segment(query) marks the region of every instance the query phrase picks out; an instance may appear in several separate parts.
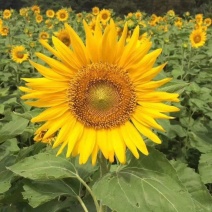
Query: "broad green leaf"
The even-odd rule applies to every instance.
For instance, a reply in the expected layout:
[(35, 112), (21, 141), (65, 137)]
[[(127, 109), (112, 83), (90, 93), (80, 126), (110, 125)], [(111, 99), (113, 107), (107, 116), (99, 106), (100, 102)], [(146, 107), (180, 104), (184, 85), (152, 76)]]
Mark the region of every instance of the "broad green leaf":
[(149, 212), (155, 211), (160, 212), (195, 212), (195, 207), (189, 193), (187, 191), (178, 178), (175, 170), (163, 154), (149, 147), (150, 151), (149, 156), (141, 155), (139, 160), (133, 158), (127, 166), (120, 167), (114, 172), (106, 174), (104, 177), (94, 184), (93, 189), (98, 199), (105, 205), (118, 212), (130, 212), (128, 211), (138, 212), (142, 211)]
[(3, 125), (1, 129), (0, 130), (0, 143), (1, 143), (8, 139), (13, 138), (18, 135), (19, 135), (24, 131), (27, 126), (29, 122), (30, 121), (26, 119), (21, 117), (16, 116), (12, 116), (14, 117), (13, 120)]
[(191, 196), (196, 207), (196, 211), (200, 212), (202, 211), (203, 212), (212, 211), (212, 198), (207, 189), (201, 180), (200, 175), (194, 172), (194, 170), (188, 167), (187, 166), (187, 165), (182, 163), (178, 161), (170, 161), (177, 172), (178, 176), (182, 183), (186, 188), (191, 195)]
[(70, 196), (75, 197), (79, 195), (80, 195), (80, 184), (78, 180), (71, 178), (73, 179), (61, 179), (57, 180), (39, 181), (27, 181), (23, 187), (25, 192), (22, 192), (24, 199), (28, 200), (29, 204), (34, 208), (56, 198), (60, 196)]
[(74, 166), (74, 164), (70, 162), (70, 160), (60, 157), (56, 157), (55, 155), (45, 152), (47, 153), (39, 153), (36, 155), (29, 157), (26, 158), (20, 161), (12, 166), (8, 167), (9, 170), (22, 177), (34, 180), (49, 180), (67, 178), (71, 177), (75, 177), (77, 173), (77, 171)]
[(6, 169), (6, 166), (9, 166), (15, 163), (16, 157), (12, 155), (9, 155), (5, 157), (0, 161), (0, 193), (3, 193), (7, 191), (11, 186), (11, 182), (14, 176), (14, 173), (9, 170)]
[(79, 169), (79, 165), (75, 165), (78, 161), (76, 163), (76, 159), (68, 159), (63, 156), (63, 155), (56, 157), (55, 151), (51, 150), (49, 152), (41, 153), (37, 153), (39, 154), (29, 157), (28, 157), (9, 167), (7, 168), (16, 174), (22, 176), (22, 177), (34, 180), (41, 180), (60, 179), (74, 177), (79, 176), (84, 179), (85, 179), (96, 170), (96, 167), (94, 167), (89, 163), (82, 165)]
[(20, 149), (17, 144), (17, 139), (15, 138), (11, 139), (10, 139), (0, 145), (0, 161), (6, 156), (12, 153), (18, 152)]
[(200, 132), (202, 131), (196, 132), (192, 132), (192, 131), (188, 133), (190, 139), (190, 143), (192, 147), (196, 148), (201, 152), (205, 153), (210, 151), (212, 150), (212, 146), (211, 139), (212, 132)]
[(212, 183), (212, 151), (201, 155), (199, 163), (199, 172), (202, 180), (205, 184), (210, 183)]

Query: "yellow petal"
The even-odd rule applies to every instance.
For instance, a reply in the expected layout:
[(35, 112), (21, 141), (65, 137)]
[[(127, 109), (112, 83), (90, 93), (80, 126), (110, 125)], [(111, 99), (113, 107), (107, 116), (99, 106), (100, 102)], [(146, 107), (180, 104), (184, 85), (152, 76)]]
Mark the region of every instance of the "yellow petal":
[(129, 121), (125, 123), (125, 129), (131, 142), (133, 142), (136, 147), (144, 154), (147, 155), (149, 154), (147, 149), (146, 145), (141, 136), (134, 126), (133, 126)]
[(69, 110), (69, 106), (66, 104), (62, 104), (64, 105), (60, 105), (50, 108), (47, 109), (36, 117), (31, 120), (31, 122), (40, 122), (56, 118), (63, 115), (65, 112)]
[(139, 154), (135, 145), (129, 133), (126, 132), (128, 132), (127, 125), (128, 124), (123, 124), (125, 125), (120, 126), (120, 133), (121, 133), (125, 143), (128, 148), (138, 160), (139, 157)]
[(121, 135), (120, 134), (118, 129), (112, 129), (111, 132), (111, 141), (116, 155), (118, 159), (122, 164), (126, 163), (126, 146)]
[(174, 106), (166, 105), (168, 104), (159, 103), (143, 102), (141, 104), (142, 108), (143, 107), (157, 110), (161, 112), (176, 112), (180, 110), (180, 109)]
[(80, 156), (79, 161), (80, 164), (84, 164), (86, 163), (94, 148), (96, 144), (96, 130), (92, 128), (85, 128), (81, 139), (80, 140), (80, 144), (79, 148), (80, 152), (79, 151)]
[(68, 147), (66, 155), (66, 157), (70, 157), (75, 146), (78, 141), (81, 137), (83, 133), (84, 129), (84, 127), (81, 123), (77, 121), (75, 125), (70, 129), (68, 133), (69, 133), (69, 135), (67, 139), (68, 141)]
[(147, 127), (142, 124), (142, 123), (138, 121), (134, 118), (132, 118), (132, 121), (135, 126), (141, 134), (142, 134), (146, 137), (153, 141), (154, 142), (158, 144), (161, 144), (162, 143), (158, 136), (151, 131), (153, 130), (151, 130)]
[(108, 150), (108, 146), (109, 138), (107, 136), (106, 130), (97, 130), (97, 143), (101, 151), (106, 159), (108, 159), (109, 155)]
[[(33, 67), (34, 66), (37, 70), (37, 71), (45, 77), (52, 80), (61, 81), (69, 81), (69, 78), (65, 77), (64, 77), (56, 72), (54, 70), (41, 65), (30, 60), (29, 61)], [(71, 75), (72, 73), (70, 72), (70, 76), (73, 76)]]

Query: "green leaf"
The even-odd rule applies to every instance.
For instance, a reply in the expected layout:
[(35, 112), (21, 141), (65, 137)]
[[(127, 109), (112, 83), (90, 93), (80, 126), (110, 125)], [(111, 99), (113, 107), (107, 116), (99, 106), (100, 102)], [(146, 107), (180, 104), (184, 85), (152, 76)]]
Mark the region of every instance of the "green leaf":
[(94, 184), (93, 189), (98, 199), (113, 210), (120, 212), (130, 212), (128, 211), (138, 212), (142, 211), (149, 212), (155, 211), (160, 212), (168, 211), (169, 212), (195, 212), (195, 207), (189, 194), (178, 178), (175, 170), (163, 154), (149, 147), (150, 151), (149, 156), (141, 155), (139, 160), (133, 158), (127, 166), (120, 167), (114, 172), (106, 174), (104, 177)]
[(6, 169), (6, 166), (10, 166), (10, 165), (15, 163), (16, 157), (12, 155), (11, 155), (4, 157), (0, 162), (0, 193), (3, 193), (7, 191), (11, 186), (11, 182), (14, 176), (14, 173), (9, 170)]
[(13, 120), (3, 125), (3, 126), (0, 130), (0, 143), (1, 143), (8, 139), (13, 138), (16, 136), (21, 134), (26, 128), (29, 122), (30, 121), (26, 119), (21, 117), (15, 116), (13, 116)]
[(62, 180), (53, 180), (34, 182), (29, 181), (25, 183), (24, 188), (24, 192), (22, 192), (24, 199), (27, 199), (30, 205), (34, 208), (56, 198), (57, 197), (64, 195), (65, 196), (70, 196), (75, 197), (79, 195), (80, 195), (80, 182), (75, 179), (66, 179)]
[[(193, 169), (187, 167), (187, 165), (182, 163), (178, 161), (170, 161), (177, 172), (178, 176), (182, 183), (186, 188), (191, 195), (191, 196), (196, 207), (196, 211), (208, 212), (206, 211), (212, 211), (212, 198), (207, 189), (201, 180), (200, 175), (196, 173), (195, 173)], [(212, 175), (211, 178), (212, 180)]]
[(29, 157), (28, 157), (9, 167), (7, 168), (16, 174), (22, 176), (22, 177), (34, 180), (43, 180), (60, 179), (72, 177), (76, 177), (77, 171), (73, 164), (70, 160), (61, 157), (57, 157), (54, 155), (46, 152), (44, 153), (40, 153), (36, 155)]
[(79, 176), (83, 179), (86, 179), (92, 173), (96, 170), (96, 167), (94, 167), (89, 163), (86, 164), (79, 167), (79, 165), (75, 165), (76, 161), (76, 159), (68, 159), (63, 156), (64, 155), (56, 157), (55, 152), (51, 150), (49, 152), (41, 153), (38, 154), (30, 157), (28, 157), (9, 167), (7, 168), (16, 174), (22, 176), (22, 177), (34, 180), (45, 180), (56, 179), (71, 178)]
[(188, 133), (190, 140), (190, 142), (191, 146), (197, 149), (201, 152), (205, 153), (210, 151), (212, 150), (211, 137), (212, 132), (202, 132), (199, 131), (195, 132), (190, 132)]
[(212, 151), (201, 155), (199, 163), (199, 172), (202, 180), (205, 184), (210, 183), (212, 183)]

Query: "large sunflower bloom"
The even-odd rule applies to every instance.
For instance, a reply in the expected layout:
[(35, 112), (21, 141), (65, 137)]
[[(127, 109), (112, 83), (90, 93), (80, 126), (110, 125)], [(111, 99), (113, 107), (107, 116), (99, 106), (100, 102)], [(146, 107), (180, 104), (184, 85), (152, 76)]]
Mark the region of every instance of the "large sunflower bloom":
[(204, 31), (200, 28), (200, 29), (193, 30), (191, 34), (190, 35), (190, 40), (192, 47), (197, 48), (198, 48), (204, 45), (206, 40), (206, 32)]
[(161, 54), (161, 49), (156, 50), (148, 53), (152, 43), (148, 41), (138, 45), (139, 35), (139, 27), (136, 27), (128, 43), (126, 43), (127, 31), (127, 25), (125, 24), (122, 35), (118, 40), (115, 23), (111, 20), (102, 34), (100, 22), (98, 20), (93, 34), (92, 31), (84, 20), (86, 39), (85, 45), (76, 33), (69, 25), (65, 24), (72, 40), (72, 49), (68, 48), (65, 44), (55, 37), (52, 38), (54, 49), (47, 42), (41, 41), (44, 46), (59, 59), (54, 59), (43, 54), (37, 53), (38, 57), (49, 65), (49, 68), (34, 62), (30, 63), (44, 76), (41, 78), (24, 78), (27, 87), (20, 87), (21, 90), (28, 93), (22, 96), (22, 99), (37, 99), (37, 101), (31, 101), (26, 103), (36, 107), (43, 107), (48, 108), (30, 121), (35, 122), (46, 122), (36, 130), (36, 135), (46, 131), (43, 139), (56, 135), (53, 148), (60, 146), (58, 152), (58, 156), (67, 146), (66, 157), (79, 155), (79, 164), (85, 164), (90, 156), (95, 165), (98, 152), (101, 151), (106, 159), (113, 163), (115, 156), (120, 163), (126, 163), (126, 149), (128, 148), (136, 158), (139, 158), (138, 150), (148, 156), (148, 151), (141, 134), (159, 145), (162, 142), (152, 130), (153, 128), (164, 131), (163, 127), (156, 122), (155, 119), (170, 119), (171, 117), (162, 113), (178, 111), (177, 107), (164, 104), (163, 101), (170, 101), (179, 102), (178, 95), (155, 90), (160, 86), (170, 81), (170, 77), (157, 81), (151, 81), (163, 68), (165, 64), (153, 67), (157, 57)]

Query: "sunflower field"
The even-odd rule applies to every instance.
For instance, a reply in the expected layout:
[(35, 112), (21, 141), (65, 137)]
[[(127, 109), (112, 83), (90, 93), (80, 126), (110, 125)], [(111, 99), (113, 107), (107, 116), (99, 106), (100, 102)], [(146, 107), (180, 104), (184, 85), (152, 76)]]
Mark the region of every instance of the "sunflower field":
[(90, 12), (77, 12), (70, 7), (43, 10), (37, 5), (18, 10), (8, 9), (0, 10), (0, 175), (0, 212), (26, 211), (65, 212), (73, 211), (82, 212), (212, 212), (212, 206), (212, 54), (212, 18), (201, 13), (193, 15), (186, 11), (181, 17), (172, 10), (167, 11), (164, 15), (148, 14), (139, 10), (119, 17), (112, 9), (93, 7)]

